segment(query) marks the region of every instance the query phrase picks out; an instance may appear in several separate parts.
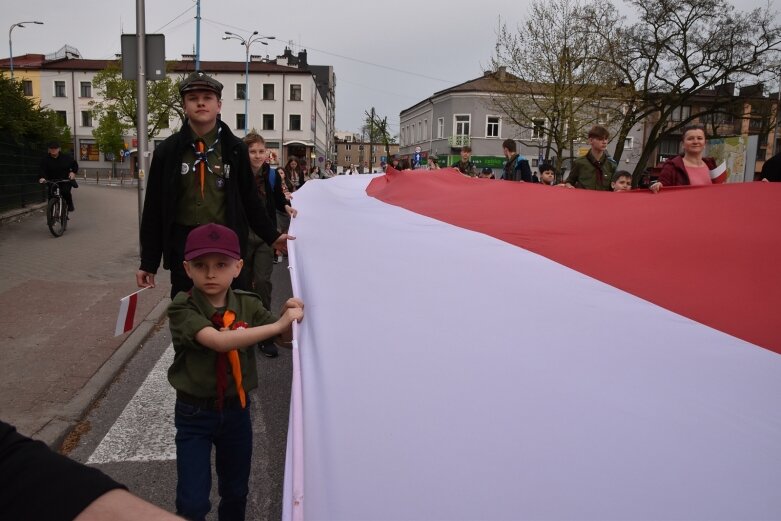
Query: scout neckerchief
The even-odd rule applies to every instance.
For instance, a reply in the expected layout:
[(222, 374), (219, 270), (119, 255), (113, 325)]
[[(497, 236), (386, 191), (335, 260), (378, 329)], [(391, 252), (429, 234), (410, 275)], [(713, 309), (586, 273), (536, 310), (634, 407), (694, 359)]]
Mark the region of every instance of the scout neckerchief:
[(597, 173), (597, 180), (599, 186), (604, 186), (603, 181), (604, 174), (602, 168), (607, 160), (607, 153), (603, 151), (602, 161), (599, 161), (593, 156), (591, 151), (589, 151), (586, 156), (586, 158), (594, 167)]
[[(242, 375), (238, 350), (234, 349), (226, 353), (217, 353), (217, 357), (215, 366), (217, 386), (217, 408), (222, 411), (224, 400), (225, 392), (227, 388), (227, 366), (230, 365), (240, 403), (242, 408), (246, 408), (246, 396), (242, 384)], [(211, 316), (211, 321), (214, 326), (219, 329), (223, 328), (240, 329), (246, 328), (247, 324), (243, 322), (234, 322), (236, 317), (235, 313), (229, 310), (222, 312), (217, 311)]]
[(205, 173), (207, 169), (210, 173), (214, 174), (208, 160), (208, 154), (214, 152), (220, 140), (221, 126), (217, 125), (217, 134), (215, 140), (207, 149), (203, 140), (199, 138), (192, 143), (196, 158), (192, 167), (194, 174), (197, 170), (199, 174), (200, 187), (202, 199), (204, 199)]

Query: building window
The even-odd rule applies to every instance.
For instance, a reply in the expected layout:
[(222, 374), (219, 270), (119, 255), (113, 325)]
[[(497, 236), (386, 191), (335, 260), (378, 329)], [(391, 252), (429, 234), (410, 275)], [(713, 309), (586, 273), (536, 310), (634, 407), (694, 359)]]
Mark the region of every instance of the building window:
[(351, 155), (346, 155), (345, 157), (345, 161), (349, 163), (350, 161), (351, 163)]
[(427, 139), (428, 135), (429, 135), (428, 130), (428, 121), (426, 118), (423, 123), (423, 127), (422, 138), (423, 140)]
[(246, 98), (246, 84), (244, 83), (237, 83), (236, 86), (236, 99), (239, 100), (245, 100)]
[(274, 114), (263, 114), (262, 117), (262, 129), (265, 130), (274, 130)]
[(487, 116), (486, 121), (486, 129), (485, 134), (486, 138), (496, 138), (500, 137), (500, 116)]
[(531, 139), (539, 139), (545, 136), (545, 119), (533, 119), (532, 122), (532, 126)]
[(158, 122), (158, 128), (165, 129), (171, 128), (170, 127), (170, 116), (168, 113), (164, 114), (163, 114)]
[(675, 107), (672, 111), (670, 115), (670, 121), (677, 122), (684, 121), (690, 117), (691, 106), (678, 106), (680, 107)]
[(92, 96), (92, 86), (91, 82), (80, 82), (80, 97), (85, 98), (91, 98)]
[(234, 127), (238, 130), (243, 130), (245, 127), (246, 117), (245, 119), (245, 114), (241, 113), (242, 114), (236, 114), (236, 127)]
[(65, 85), (65, 81), (55, 81), (54, 84), (54, 97), (66, 97)]
[(275, 85), (273, 84), (265, 84), (264, 82), (263, 87), (263, 100), (274, 100), (275, 92)]
[(634, 138), (632, 137), (627, 137), (625, 138), (624, 149), (627, 150), (632, 150), (633, 148), (634, 142)]
[(444, 118), (438, 118), (437, 123), (437, 138), (442, 139), (444, 136)]
[(58, 123), (61, 125), (66, 126), (67, 124), (67, 116), (66, 111), (56, 111), (57, 119)]
[(291, 84), (290, 87), (290, 100), (293, 101), (300, 101), (302, 100), (301, 93), (301, 85), (299, 84)]
[(23, 80), (22, 82), (23, 88), (23, 92), (25, 96), (33, 96), (33, 88), (32, 81), (28, 80)]
[(289, 130), (294, 131), (301, 131), (301, 115), (295, 114), (290, 114), (289, 117)]
[(351, 150), (351, 144), (346, 144), (345, 147), (346, 150)]
[(100, 159), (99, 150), (98, 146), (93, 139), (81, 139), (79, 143), (79, 161), (99, 161)]
[(81, 125), (84, 127), (92, 127), (93, 125), (92, 115), (91, 111), (82, 111), (81, 114)]
[(663, 155), (676, 155), (679, 153), (680, 141), (679, 139), (667, 139), (660, 142), (659, 148), (659, 153)]
[(454, 135), (459, 136), (470, 136), (470, 131), (471, 115), (468, 114), (464, 115), (454, 115), (454, 123)]

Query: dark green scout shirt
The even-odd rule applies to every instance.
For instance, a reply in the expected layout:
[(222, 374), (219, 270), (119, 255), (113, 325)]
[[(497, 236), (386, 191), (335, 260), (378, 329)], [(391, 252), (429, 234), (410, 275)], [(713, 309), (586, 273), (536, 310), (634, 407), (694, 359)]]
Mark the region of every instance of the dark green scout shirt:
[(217, 125), (208, 134), (200, 138), (190, 129), (193, 142), (202, 141), (207, 152), (208, 165), (205, 170), (203, 196), (201, 192), (199, 166), (195, 165), (196, 159), (196, 154), (193, 146), (188, 146), (182, 155), (182, 162), (179, 183), (179, 198), (176, 211), (176, 223), (185, 226), (195, 226), (209, 223), (226, 224), (225, 200), (225, 177), (230, 173), (224, 171), (224, 166), (222, 161), (221, 142), (212, 147), (217, 138)]
[[(616, 163), (605, 153), (603, 153), (601, 160), (597, 162), (589, 150), (587, 155), (576, 159), (573, 163), (572, 170), (568, 177), (565, 181), (577, 188), (582, 188), (594, 190), (611, 191), (611, 183), (612, 177), (616, 169)], [(597, 169), (593, 162), (598, 163), (601, 167), (603, 175), (601, 184), (600, 185), (597, 173)]]
[[(169, 324), (175, 353), (173, 362), (168, 371), (168, 380), (174, 388), (194, 396), (204, 398), (217, 398), (217, 381), (215, 372), (217, 352), (201, 345), (195, 339), (196, 334), (205, 327), (214, 327), (211, 318), (216, 311), (225, 311), (214, 308), (207, 299), (197, 288), (193, 288), (191, 294), (182, 291), (173, 299), (168, 309)], [(226, 309), (236, 312), (236, 321), (245, 321), (250, 327), (273, 323), (278, 319), (264, 308), (258, 295), (253, 293), (229, 289)], [(255, 350), (252, 347), (238, 350), (242, 370), (243, 388), (247, 392), (257, 387), (258, 380), (255, 355)], [(233, 397), (237, 395), (235, 383), (231, 373), (230, 364), (226, 364), (227, 382), (226, 397)]]

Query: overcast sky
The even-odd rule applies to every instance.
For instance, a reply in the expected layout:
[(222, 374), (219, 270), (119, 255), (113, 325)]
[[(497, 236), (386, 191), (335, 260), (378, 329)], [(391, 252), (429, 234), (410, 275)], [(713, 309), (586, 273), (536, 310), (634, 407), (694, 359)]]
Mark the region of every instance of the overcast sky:
[[(338, 130), (359, 131), (365, 111), (373, 105), (380, 116), (387, 116), (393, 133), (398, 133), (399, 112), (426, 98), (435, 92), (480, 76), (488, 67), (495, 43), (495, 32), (500, 14), (507, 23), (514, 26), (527, 18), (529, 0), (362, 0), (318, 0), (307, 2), (228, 0), (201, 0), (201, 59), (244, 61), (244, 49), (238, 41), (220, 39), (226, 30), (245, 35), (255, 31), (278, 38), (267, 46), (253, 45), (252, 54), (279, 55), (287, 44), (295, 50), (307, 49), (309, 64), (333, 65), (337, 78), (336, 103), (336, 125)], [(45, 24), (13, 29), (14, 56), (29, 53), (52, 53), (67, 44), (77, 48), (86, 59), (108, 59), (120, 52), (120, 33), (136, 33), (136, 0), (79, 0), (72, 2), (49, 0), (3, 1), (3, 20), (8, 27), (17, 22), (40, 19)], [(148, 33), (161, 32), (166, 36), (166, 57), (173, 60), (194, 52), (196, 27), (196, 0), (148, 0), (146, 4), (146, 29)], [(765, 5), (765, 0), (731, 0), (736, 5), (754, 7)], [(615, 0), (624, 13), (630, 12), (620, 0)], [(5, 47), (0, 56), (7, 57), (10, 51)]]

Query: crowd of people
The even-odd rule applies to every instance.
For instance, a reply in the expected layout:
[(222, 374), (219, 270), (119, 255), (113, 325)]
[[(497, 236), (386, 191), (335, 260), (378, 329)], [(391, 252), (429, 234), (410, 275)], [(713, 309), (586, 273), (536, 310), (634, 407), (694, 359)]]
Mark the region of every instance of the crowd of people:
[[(585, 155), (574, 160), (569, 174), (563, 182), (556, 183), (556, 167), (550, 162), (541, 162), (536, 173), (531, 170), (528, 160), (517, 152), (516, 142), (511, 139), (504, 140), (502, 147), (505, 160), (500, 180), (539, 183), (547, 186), (621, 192), (632, 190), (632, 173), (626, 170), (617, 170), (617, 163), (607, 152), (610, 134), (604, 126), (596, 125), (589, 130), (588, 137), (589, 149)], [(682, 153), (667, 160), (662, 164), (658, 177), (648, 186), (652, 192), (657, 193), (666, 186), (706, 185), (722, 183), (725, 177), (716, 173), (717, 166), (715, 158), (705, 156), (706, 138), (704, 126), (694, 124), (684, 127), (681, 142)], [(465, 176), (495, 179), (494, 170), (489, 166), (478, 170), (471, 158), (472, 148), (464, 145), (460, 152), (460, 160), (451, 166)], [(781, 154), (778, 154), (764, 163), (761, 181), (781, 181)], [(398, 171), (411, 168), (409, 160), (394, 158), (389, 165)], [(436, 155), (428, 155), (426, 170), (436, 170), (440, 168)]]

